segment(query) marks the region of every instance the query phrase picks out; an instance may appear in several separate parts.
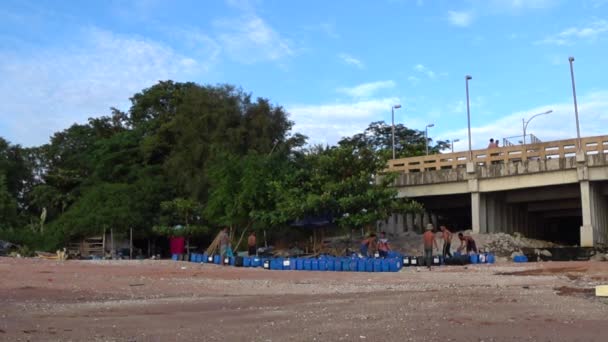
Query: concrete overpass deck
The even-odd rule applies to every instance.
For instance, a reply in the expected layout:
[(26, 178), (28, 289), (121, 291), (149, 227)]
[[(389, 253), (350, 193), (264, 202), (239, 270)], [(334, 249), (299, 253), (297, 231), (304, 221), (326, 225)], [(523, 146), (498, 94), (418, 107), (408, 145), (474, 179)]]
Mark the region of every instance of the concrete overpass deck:
[(608, 136), (583, 137), (579, 151), (576, 139), (564, 140), (516, 146), (461, 152), (391, 160), (386, 171), (399, 173), (395, 185), (398, 189), (399, 196), (415, 199), (423, 203), (429, 212), (420, 219), (395, 216), (388, 221), (389, 230), (402, 231), (413, 229), (412, 225), (422, 226), (427, 222), (440, 223), (451, 220), (448, 207), (461, 214), (463, 210), (470, 212), (469, 218), (459, 217), (461, 226), (472, 229), (476, 232), (520, 232), (528, 236), (549, 239), (557, 233), (576, 237), (567, 240), (582, 246), (608, 245)]

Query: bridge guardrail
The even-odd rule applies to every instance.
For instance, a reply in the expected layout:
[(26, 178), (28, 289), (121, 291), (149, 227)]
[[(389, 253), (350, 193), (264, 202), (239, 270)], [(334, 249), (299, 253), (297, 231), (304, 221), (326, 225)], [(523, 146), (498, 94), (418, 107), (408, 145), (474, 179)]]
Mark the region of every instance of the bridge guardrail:
[[(563, 158), (575, 158), (577, 149), (577, 139), (562, 140), (522, 145), (483, 149), (473, 150), (473, 161), (478, 165), (483, 165), (499, 163), (520, 162), (524, 160), (550, 159)], [(442, 169), (465, 168), (468, 160), (469, 151), (463, 151), (461, 152), (449, 153), (389, 160), (387, 170), (408, 173)], [(582, 149), (586, 155), (601, 154), (608, 154), (608, 135), (581, 138)]]

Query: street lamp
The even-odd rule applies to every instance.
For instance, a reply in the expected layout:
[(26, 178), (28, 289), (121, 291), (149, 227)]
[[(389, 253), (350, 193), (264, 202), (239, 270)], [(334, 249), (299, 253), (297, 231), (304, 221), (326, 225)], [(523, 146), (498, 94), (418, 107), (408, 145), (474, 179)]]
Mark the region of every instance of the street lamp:
[(574, 57), (570, 56), (572, 57), (569, 57), (569, 61), (571, 74), (572, 87), (574, 104), (576, 123), (577, 135), (577, 145), (579, 151), (581, 150), (581, 146), (579, 122), (578, 111), (576, 94), (573, 67)]
[(394, 114), (394, 109), (398, 109), (402, 107), (401, 106), (400, 104), (396, 104), (391, 107), (392, 115), (392, 159), (395, 159), (395, 133)]
[(472, 161), (472, 156), (471, 137), (471, 132), (470, 115), (469, 94), (469, 88), (468, 83), (470, 82), (468, 81), (472, 79), (472, 76), (468, 75), (465, 76), (466, 90), (466, 97), (467, 109), (468, 129), (468, 134), (469, 154), (469, 161)]
[(428, 148), (428, 128), (430, 128), (434, 127), (434, 124), (427, 124), (425, 128), (425, 143), (426, 155), (430, 154), (429, 153)]
[(451, 152), (454, 153), (454, 143), (461, 141), (458, 139), (453, 139), (451, 143)]
[(549, 114), (553, 112), (553, 110), (549, 110), (544, 112), (536, 114), (531, 117), (527, 121), (523, 118), (522, 117), (523, 136), (523, 144), (525, 147), (526, 143), (526, 129), (531, 120), (538, 116), (543, 115)]

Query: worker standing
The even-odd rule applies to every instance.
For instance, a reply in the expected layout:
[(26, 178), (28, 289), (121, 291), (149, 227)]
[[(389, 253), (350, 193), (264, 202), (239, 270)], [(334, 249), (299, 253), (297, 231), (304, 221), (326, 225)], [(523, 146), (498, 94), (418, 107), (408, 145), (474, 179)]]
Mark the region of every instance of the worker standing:
[(376, 238), (376, 233), (371, 233), (370, 236), (362, 241), (360, 247), (360, 252), (363, 257), (368, 257), (368, 254), (370, 250), (373, 252), (375, 246)]
[(248, 255), (251, 256), (256, 255), (257, 243), (256, 235), (254, 231), (251, 231), (249, 236), (248, 239)]
[(433, 230), (433, 225), (429, 223), (426, 227), (426, 231), (423, 235), (424, 253), (425, 264), (426, 264), (429, 270), (431, 270), (432, 260), (433, 247), (439, 251)]
[(386, 234), (384, 231), (380, 233), (380, 238), (377, 245), (379, 254), (380, 257), (384, 258), (388, 257), (388, 252), (390, 251), (390, 247), (387, 237), (386, 239)]
[(444, 244), (443, 242), (443, 250), (442, 254), (445, 259), (446, 257), (447, 256), (452, 257), (451, 250), (451, 243), (453, 234), (448, 230), (446, 226), (442, 225), (441, 227), (440, 225), (440, 230), (442, 231)]
[(471, 252), (476, 253), (478, 252), (475, 240), (470, 236), (466, 236), (459, 232), (458, 236), (461, 243), (460, 248), (459, 246), (458, 251), (463, 251), (461, 250), (466, 249), (466, 253), (470, 255)]

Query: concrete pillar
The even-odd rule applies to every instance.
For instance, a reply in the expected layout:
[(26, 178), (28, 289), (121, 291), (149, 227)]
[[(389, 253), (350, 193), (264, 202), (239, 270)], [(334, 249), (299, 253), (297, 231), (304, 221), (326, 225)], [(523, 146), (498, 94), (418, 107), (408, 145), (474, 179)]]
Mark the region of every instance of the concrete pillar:
[(397, 214), (397, 222), (395, 234), (398, 236), (402, 236), (405, 231), (404, 216), (403, 214)]
[(582, 213), (582, 223), (580, 234), (580, 243), (581, 247), (592, 247), (601, 244), (606, 244), (608, 229), (608, 218), (606, 212), (608, 209), (608, 202), (602, 193), (600, 183), (589, 182), (587, 179), (580, 182)]
[(414, 231), (414, 214), (411, 213), (407, 213), (406, 216), (406, 227), (408, 232)]
[(472, 225), (472, 229), (474, 233), (487, 233), (487, 212), (486, 207), (485, 194), (477, 192), (473, 192), (471, 195), (471, 205)]
[(432, 213), (431, 214), (431, 222), (436, 229), (438, 228), (438, 218), (436, 214)]
[(487, 194), (486, 198), (487, 220), (487, 229), (489, 233), (495, 233), (497, 228), (496, 226), (497, 224), (496, 205), (496, 200), (495, 196), (491, 194)]

